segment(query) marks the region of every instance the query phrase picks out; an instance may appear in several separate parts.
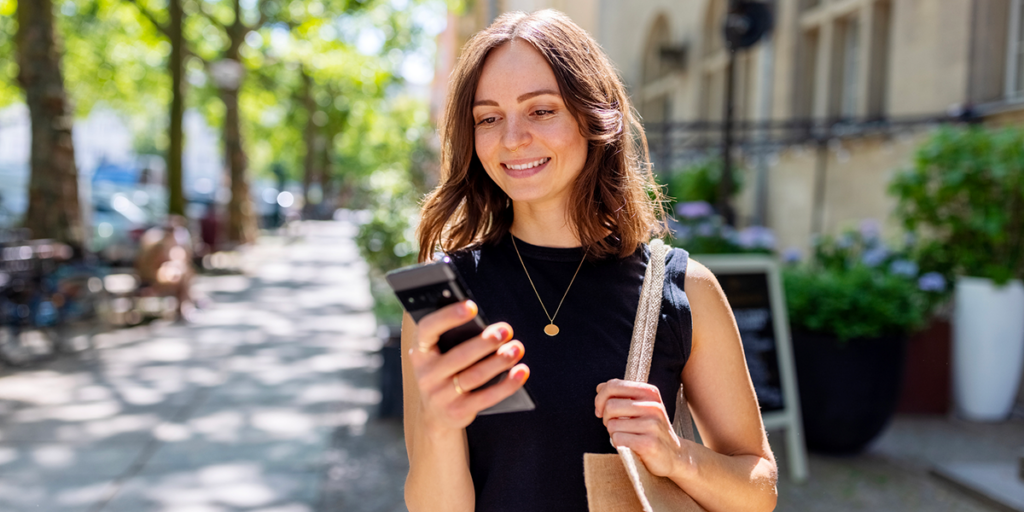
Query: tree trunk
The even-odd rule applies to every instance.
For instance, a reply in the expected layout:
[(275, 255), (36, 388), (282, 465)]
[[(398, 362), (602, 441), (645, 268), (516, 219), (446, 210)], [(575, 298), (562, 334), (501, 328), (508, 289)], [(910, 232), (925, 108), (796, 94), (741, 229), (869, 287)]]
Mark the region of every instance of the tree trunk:
[(17, 36), (19, 73), (18, 79), (25, 93), (31, 121), (31, 132), (29, 202), (25, 223), (34, 238), (51, 238), (84, 250), (84, 232), (78, 194), (78, 177), (74, 159), (74, 150), (72, 137), (73, 111), (65, 92), (61, 73), (59, 44), (54, 25), (52, 0), (20, 1), (17, 8), (19, 27)]
[(307, 119), (303, 138), (306, 151), (303, 168), (302, 195), (303, 200), (302, 215), (305, 220), (312, 217), (313, 205), (310, 201), (310, 187), (314, 179), (317, 153), (316, 148), (316, 136), (317, 128), (314, 121), (314, 115), (317, 110), (317, 106), (313, 97), (311, 77), (302, 69), (301, 74), (304, 86), (303, 91), (303, 104), (307, 112)]
[(221, 97), (225, 105), (225, 115), (223, 133), (225, 152), (231, 183), (231, 196), (228, 208), (228, 222), (226, 238), (230, 244), (243, 244), (255, 242), (258, 231), (247, 179), (247, 158), (242, 145), (239, 102), (239, 93), (244, 77), (244, 69), (241, 64), (240, 50), (246, 36), (251, 29), (243, 24), (240, 0), (233, 0), (234, 22), (226, 28), (230, 46), (224, 53), (224, 61), (233, 65), (237, 71), (232, 83), (220, 86)]
[(226, 107), (223, 131), (225, 151), (231, 184), (231, 196), (228, 208), (228, 223), (226, 237), (229, 243), (239, 244), (252, 243), (256, 240), (257, 229), (247, 178), (247, 157), (243, 149), (241, 137), (238, 90), (221, 89), (221, 97)]
[(185, 82), (183, 78), (184, 58), (183, 16), (181, 0), (169, 0), (168, 5), (171, 52), (168, 64), (172, 81), (172, 99), (170, 109), (170, 122), (169, 145), (167, 159), (167, 184), (169, 196), (168, 214), (185, 215), (185, 200), (183, 192), (183, 169), (182, 165), (183, 149), (183, 125), (185, 94)]

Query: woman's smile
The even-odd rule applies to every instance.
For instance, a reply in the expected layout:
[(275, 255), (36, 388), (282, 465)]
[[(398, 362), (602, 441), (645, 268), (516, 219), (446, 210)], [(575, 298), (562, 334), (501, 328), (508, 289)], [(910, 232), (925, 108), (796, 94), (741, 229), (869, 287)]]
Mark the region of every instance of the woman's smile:
[(502, 162), (502, 166), (506, 173), (513, 178), (525, 178), (541, 172), (552, 159), (548, 157), (531, 160), (526, 163), (517, 163), (522, 161), (520, 160)]

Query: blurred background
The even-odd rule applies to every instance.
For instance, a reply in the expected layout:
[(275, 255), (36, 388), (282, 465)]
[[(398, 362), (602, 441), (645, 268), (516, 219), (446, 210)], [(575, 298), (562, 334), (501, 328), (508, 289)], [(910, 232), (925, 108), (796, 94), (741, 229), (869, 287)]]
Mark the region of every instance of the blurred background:
[[(557, 8), (593, 35), (621, 74), (644, 125), (650, 163), (667, 197), (669, 242), (721, 267), (781, 474), (779, 510), (1024, 510), (1024, 58), (1023, 0), (330, 0), (0, 0), (0, 510), (169, 510), (404, 511), (402, 487), (408, 466), (402, 440), (399, 347), (401, 308), (382, 279), (385, 272), (415, 262), (419, 201), (439, 180), (437, 121), (460, 48), (504, 11)], [(735, 261), (757, 270), (729, 279)]]

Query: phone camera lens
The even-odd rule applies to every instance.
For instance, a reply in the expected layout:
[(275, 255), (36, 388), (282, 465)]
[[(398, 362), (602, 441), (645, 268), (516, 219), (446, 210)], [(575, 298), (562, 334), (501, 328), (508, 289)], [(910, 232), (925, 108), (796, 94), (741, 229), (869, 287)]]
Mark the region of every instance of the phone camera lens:
[(410, 304), (415, 302), (415, 298), (411, 297), (410, 296), (407, 300), (408, 304), (409, 302)]
[(447, 289), (446, 289), (442, 291), (442, 296), (445, 298), (450, 298), (451, 296), (451, 292)]

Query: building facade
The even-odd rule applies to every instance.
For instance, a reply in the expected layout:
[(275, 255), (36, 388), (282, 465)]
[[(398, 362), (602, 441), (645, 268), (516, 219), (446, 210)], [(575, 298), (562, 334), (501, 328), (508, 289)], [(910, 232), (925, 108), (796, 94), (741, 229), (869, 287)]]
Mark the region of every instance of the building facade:
[[(1024, 0), (769, 0), (774, 16), (774, 30), (753, 48), (736, 52), (734, 74), (734, 118), (737, 124), (735, 153), (749, 184), (735, 202), (741, 225), (762, 224), (774, 229), (780, 248), (808, 249), (814, 233), (833, 233), (870, 218), (882, 222), (887, 235), (896, 236), (900, 228), (889, 218), (896, 201), (885, 192), (893, 173), (910, 165), (917, 146), (937, 124), (960, 121), (968, 115), (994, 125), (1024, 121)], [(616, 65), (647, 128), (655, 169), (660, 175), (679, 171), (695, 158), (719, 158), (729, 56), (722, 35), (729, 0), (476, 0), (459, 16), (453, 16), (441, 51), (453, 56), (469, 37), (503, 11), (554, 8), (565, 12), (595, 37)], [(439, 65), (440, 92), (450, 69)]]

